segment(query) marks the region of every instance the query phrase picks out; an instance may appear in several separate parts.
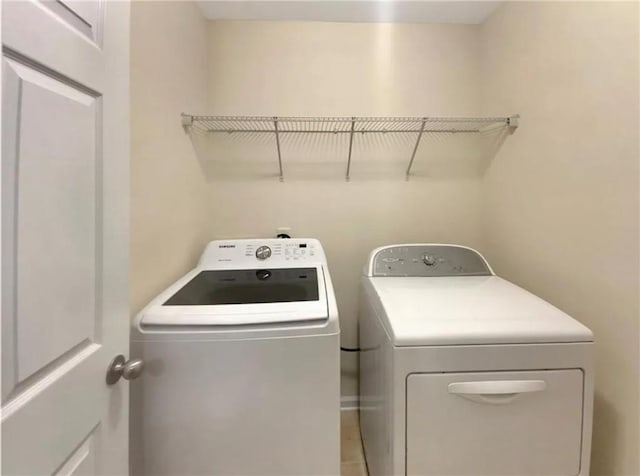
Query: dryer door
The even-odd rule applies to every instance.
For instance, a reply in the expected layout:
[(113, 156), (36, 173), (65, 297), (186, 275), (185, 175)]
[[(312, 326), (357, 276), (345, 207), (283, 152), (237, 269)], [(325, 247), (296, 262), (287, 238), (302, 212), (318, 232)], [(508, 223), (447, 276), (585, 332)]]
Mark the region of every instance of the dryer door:
[(583, 396), (583, 372), (577, 369), (540, 371), (452, 373), (442, 374), (411, 374), (407, 380), (407, 475), (464, 475), (485, 476), (512, 475), (525, 476), (556, 475), (577, 475), (580, 470), (581, 437)]

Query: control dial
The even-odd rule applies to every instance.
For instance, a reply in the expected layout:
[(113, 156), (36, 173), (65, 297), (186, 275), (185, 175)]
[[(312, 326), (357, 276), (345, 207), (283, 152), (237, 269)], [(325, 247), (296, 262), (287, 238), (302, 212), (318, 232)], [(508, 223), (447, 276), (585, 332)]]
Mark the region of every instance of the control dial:
[(436, 258), (432, 255), (426, 254), (422, 256), (422, 260), (424, 264), (428, 266), (432, 266), (436, 264)]
[(264, 260), (270, 257), (272, 253), (271, 248), (267, 246), (263, 245), (263, 246), (258, 247), (255, 253), (256, 258), (260, 260)]

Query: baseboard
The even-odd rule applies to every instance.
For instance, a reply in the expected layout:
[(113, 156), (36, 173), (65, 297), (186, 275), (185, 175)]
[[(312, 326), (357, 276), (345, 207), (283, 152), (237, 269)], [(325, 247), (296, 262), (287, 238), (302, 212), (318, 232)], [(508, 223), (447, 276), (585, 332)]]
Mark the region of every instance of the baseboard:
[(342, 396), (341, 399), (341, 411), (355, 410), (359, 409), (359, 397), (357, 396)]

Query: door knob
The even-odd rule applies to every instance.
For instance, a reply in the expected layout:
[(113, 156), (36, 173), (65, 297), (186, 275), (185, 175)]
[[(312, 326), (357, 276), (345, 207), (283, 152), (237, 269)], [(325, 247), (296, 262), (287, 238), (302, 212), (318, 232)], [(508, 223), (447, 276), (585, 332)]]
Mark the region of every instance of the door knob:
[(144, 362), (140, 359), (132, 359), (126, 362), (124, 355), (120, 354), (113, 359), (107, 371), (106, 382), (109, 385), (114, 385), (122, 377), (128, 380), (133, 380), (139, 376), (144, 368)]

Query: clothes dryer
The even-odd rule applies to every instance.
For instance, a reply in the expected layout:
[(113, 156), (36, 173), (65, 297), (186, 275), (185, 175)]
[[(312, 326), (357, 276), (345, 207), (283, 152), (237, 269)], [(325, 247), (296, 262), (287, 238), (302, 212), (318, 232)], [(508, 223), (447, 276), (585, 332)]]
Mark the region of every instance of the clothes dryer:
[(589, 329), (550, 304), (519, 287), (495, 275), (486, 260), (475, 250), (455, 245), (407, 244), (380, 247), (371, 253), (361, 284), (360, 309), (360, 420), (366, 459), (371, 476), (409, 475), (432, 476), (492, 476), (589, 475), (593, 397), (593, 336)]

